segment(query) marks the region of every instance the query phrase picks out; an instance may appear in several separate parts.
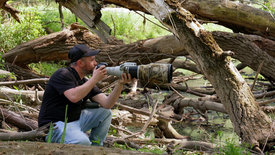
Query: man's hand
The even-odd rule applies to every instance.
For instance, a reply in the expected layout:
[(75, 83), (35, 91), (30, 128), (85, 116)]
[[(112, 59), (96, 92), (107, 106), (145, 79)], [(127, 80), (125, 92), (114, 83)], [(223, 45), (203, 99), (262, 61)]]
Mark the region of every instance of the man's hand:
[(106, 71), (105, 66), (100, 66), (97, 70), (96, 67), (94, 68), (92, 78), (94, 80), (97, 82), (100, 81), (105, 78), (107, 74), (107, 69)]
[(125, 85), (124, 84), (132, 82), (133, 84), (134, 80), (135, 79), (132, 79), (130, 74), (128, 72), (128, 77), (126, 73), (122, 73), (124, 74), (121, 74), (121, 79), (120, 77), (119, 84)]

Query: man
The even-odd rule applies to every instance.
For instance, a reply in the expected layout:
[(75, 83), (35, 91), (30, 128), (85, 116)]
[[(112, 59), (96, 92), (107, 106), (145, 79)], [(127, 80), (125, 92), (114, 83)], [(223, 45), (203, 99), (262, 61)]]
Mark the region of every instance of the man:
[[(56, 71), (51, 77), (46, 88), (43, 98), (38, 120), (39, 126), (40, 127), (50, 122), (54, 122), (55, 127), (51, 141), (59, 143), (61, 139), (65, 123), (64, 124), (65, 117), (66, 105), (68, 105), (67, 114), (68, 122), (66, 128), (65, 143), (89, 145), (102, 145), (107, 136), (112, 117), (112, 113), (110, 109), (114, 106), (120, 95), (124, 84), (131, 82), (131, 75), (122, 74), (120, 79), (112, 92), (107, 96), (99, 90), (99, 89), (95, 84), (105, 77), (107, 72), (104, 66), (96, 68), (97, 64), (95, 57), (99, 52), (99, 50), (91, 50), (85, 45), (76, 45), (69, 51), (68, 56), (71, 61), (70, 67), (62, 68)], [(101, 107), (84, 109), (85, 104), (88, 99), (99, 104)], [(90, 73), (93, 73), (90, 79), (83, 78)], [(88, 137), (86, 132), (92, 130)]]

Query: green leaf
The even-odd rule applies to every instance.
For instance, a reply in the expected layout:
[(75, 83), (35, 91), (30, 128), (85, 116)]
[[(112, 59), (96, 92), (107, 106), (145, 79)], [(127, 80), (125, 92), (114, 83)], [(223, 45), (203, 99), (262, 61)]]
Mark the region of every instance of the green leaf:
[(68, 104), (66, 105), (65, 116), (65, 121), (64, 128), (61, 139), (60, 143), (63, 144), (64, 144), (65, 140), (66, 131), (67, 121), (68, 120), (67, 116)]
[(47, 143), (51, 143), (52, 139), (53, 131), (53, 126), (52, 122), (51, 122), (48, 135)]

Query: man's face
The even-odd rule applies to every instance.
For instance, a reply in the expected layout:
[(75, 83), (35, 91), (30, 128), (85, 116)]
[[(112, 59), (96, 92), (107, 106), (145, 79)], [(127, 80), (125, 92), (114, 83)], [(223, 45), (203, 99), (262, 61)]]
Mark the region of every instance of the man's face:
[(96, 67), (97, 63), (95, 59), (95, 56), (88, 56), (90, 57), (85, 57), (81, 58), (82, 62), (83, 62), (82, 69), (85, 74), (89, 74), (92, 73), (94, 68)]

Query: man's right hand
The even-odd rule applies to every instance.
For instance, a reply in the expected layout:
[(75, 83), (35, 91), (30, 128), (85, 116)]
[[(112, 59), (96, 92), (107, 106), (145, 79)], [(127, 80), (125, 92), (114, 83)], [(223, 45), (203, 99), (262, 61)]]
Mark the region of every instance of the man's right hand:
[(92, 79), (96, 81), (97, 82), (101, 81), (103, 79), (107, 76), (107, 71), (105, 67), (106, 66), (100, 66), (97, 70), (96, 67), (94, 68), (92, 76)]

